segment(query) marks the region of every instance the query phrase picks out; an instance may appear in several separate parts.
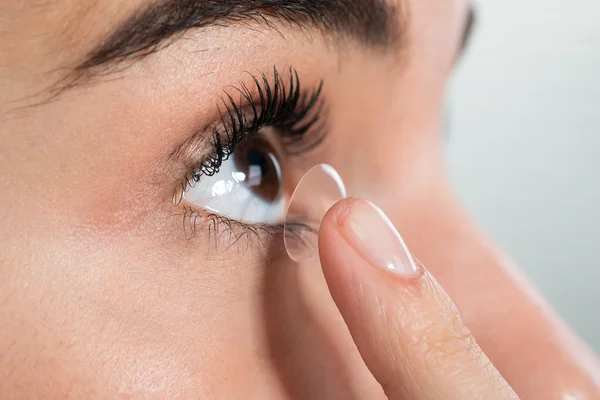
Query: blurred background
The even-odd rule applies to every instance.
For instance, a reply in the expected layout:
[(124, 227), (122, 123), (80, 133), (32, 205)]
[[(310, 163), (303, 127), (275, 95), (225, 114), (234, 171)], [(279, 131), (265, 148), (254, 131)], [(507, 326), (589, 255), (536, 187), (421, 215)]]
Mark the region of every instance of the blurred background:
[(450, 88), (450, 134), (447, 146), (447, 160), (458, 194), (483, 228), (506, 250), (535, 283), (564, 319), (600, 354), (600, 0), (478, 0), (478, 21), (469, 50), (459, 67)]

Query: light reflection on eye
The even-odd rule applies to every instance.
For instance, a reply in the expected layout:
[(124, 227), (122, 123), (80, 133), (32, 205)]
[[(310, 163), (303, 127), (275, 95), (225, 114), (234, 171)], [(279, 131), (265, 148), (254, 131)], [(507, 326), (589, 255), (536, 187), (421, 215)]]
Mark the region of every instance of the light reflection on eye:
[(232, 191), (234, 187), (234, 183), (235, 182), (222, 180), (217, 182), (213, 185), (212, 192), (213, 193), (211, 193), (213, 197), (217, 197), (222, 196)]
[(242, 182), (246, 180), (246, 175), (242, 172), (233, 172), (232, 177), (233, 175), (234, 180), (239, 183), (240, 182)]
[(224, 161), (218, 173), (212, 176), (202, 176), (195, 186), (187, 191), (184, 196), (185, 202), (195, 207), (205, 209), (225, 217), (247, 223), (277, 224), (283, 222), (285, 215), (287, 199), (283, 190), (282, 173), (280, 163), (274, 150), (266, 138), (256, 137), (239, 144), (234, 152), (228, 160)]

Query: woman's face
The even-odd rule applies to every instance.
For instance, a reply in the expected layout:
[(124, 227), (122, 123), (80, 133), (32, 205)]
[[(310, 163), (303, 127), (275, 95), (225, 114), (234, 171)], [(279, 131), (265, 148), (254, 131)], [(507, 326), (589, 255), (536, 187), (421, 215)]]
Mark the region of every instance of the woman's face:
[(194, 398), (376, 398), (381, 390), (366, 369), (328, 293), (318, 263), (293, 264), (284, 253), (281, 237), (284, 204), (302, 172), (321, 162), (335, 166), (352, 194), (372, 199), (392, 216), (419, 258), (426, 224), (450, 202), (440, 149), (445, 84), (460, 50), (469, 11), (464, 0), (385, 1), (381, 0), (290, 1), (224, 0), (46, 1), (0, 0), (0, 183), (0, 321), (0, 386), (7, 397), (127, 398), (131, 397)]

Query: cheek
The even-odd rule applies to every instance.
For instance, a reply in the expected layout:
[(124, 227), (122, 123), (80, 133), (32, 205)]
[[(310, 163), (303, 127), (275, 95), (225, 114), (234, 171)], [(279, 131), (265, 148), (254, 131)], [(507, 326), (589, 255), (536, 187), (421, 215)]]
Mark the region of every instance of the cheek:
[[(190, 242), (175, 252), (166, 250), (156, 241), (153, 247), (141, 240), (133, 241), (122, 237), (112, 240), (87, 237), (81, 231), (78, 238), (43, 244), (43, 249), (59, 249), (57, 253), (43, 255), (39, 253), (29, 254), (29, 261), (5, 267), (10, 271), (2, 285), (0, 348), (7, 349), (0, 364), (0, 378), (14, 390), (43, 390), (45, 385), (56, 391), (58, 398), (61, 393), (79, 393), (81, 397), (94, 390), (114, 398), (117, 393), (164, 393), (166, 397), (189, 390), (196, 393), (203, 388), (220, 384), (231, 368), (250, 363), (257, 340), (262, 304), (259, 292), (264, 261), (259, 250), (247, 250), (243, 259), (237, 253), (208, 253), (201, 250), (209, 245), (200, 241)], [(26, 397), (47, 397), (48, 393), (37, 395), (28, 392)]]
[[(69, 393), (81, 398), (131, 396), (190, 397), (197, 398), (213, 397), (215, 393), (233, 398), (285, 398), (284, 381), (316, 391), (322, 384), (323, 376), (331, 376), (325, 387), (333, 392), (347, 391), (347, 375), (369, 377), (330, 297), (319, 265), (293, 265), (284, 257), (269, 256), (269, 250), (247, 249), (240, 253), (233, 252), (196, 254), (189, 248), (177, 256), (122, 241), (121, 246), (93, 247), (73, 244), (62, 247), (63, 257), (52, 256), (51, 261), (40, 258), (11, 277), (11, 291), (0, 309), (3, 325), (0, 335), (0, 346), (7, 351), (0, 366), (3, 388), (25, 397), (48, 397), (49, 386), (57, 398)], [(190, 241), (188, 246), (201, 245), (199, 241)]]

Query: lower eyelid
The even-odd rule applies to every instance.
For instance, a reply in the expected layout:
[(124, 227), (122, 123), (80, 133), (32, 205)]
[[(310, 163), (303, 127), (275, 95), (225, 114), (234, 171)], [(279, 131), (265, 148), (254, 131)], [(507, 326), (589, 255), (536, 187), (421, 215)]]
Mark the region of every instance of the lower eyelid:
[(248, 250), (259, 249), (285, 253), (284, 234), (287, 240), (294, 240), (305, 245), (310, 245), (311, 241), (307, 236), (316, 232), (301, 220), (289, 221), (286, 225), (282, 224), (269, 225), (265, 224), (248, 224), (206, 211), (185, 205), (180, 207), (183, 211), (184, 232), (187, 240), (191, 240), (198, 237), (205, 238), (217, 252), (225, 252), (234, 251), (243, 253)]
[(182, 216), (183, 222), (183, 228), (186, 239), (190, 240), (198, 236), (205, 236), (219, 248), (224, 247), (228, 249), (237, 244), (249, 246), (257, 243), (264, 247), (268, 241), (278, 241), (282, 239), (283, 235), (283, 224), (272, 225), (266, 224), (249, 224), (239, 221), (214, 213), (184, 204), (177, 207), (183, 211), (178, 215)]

